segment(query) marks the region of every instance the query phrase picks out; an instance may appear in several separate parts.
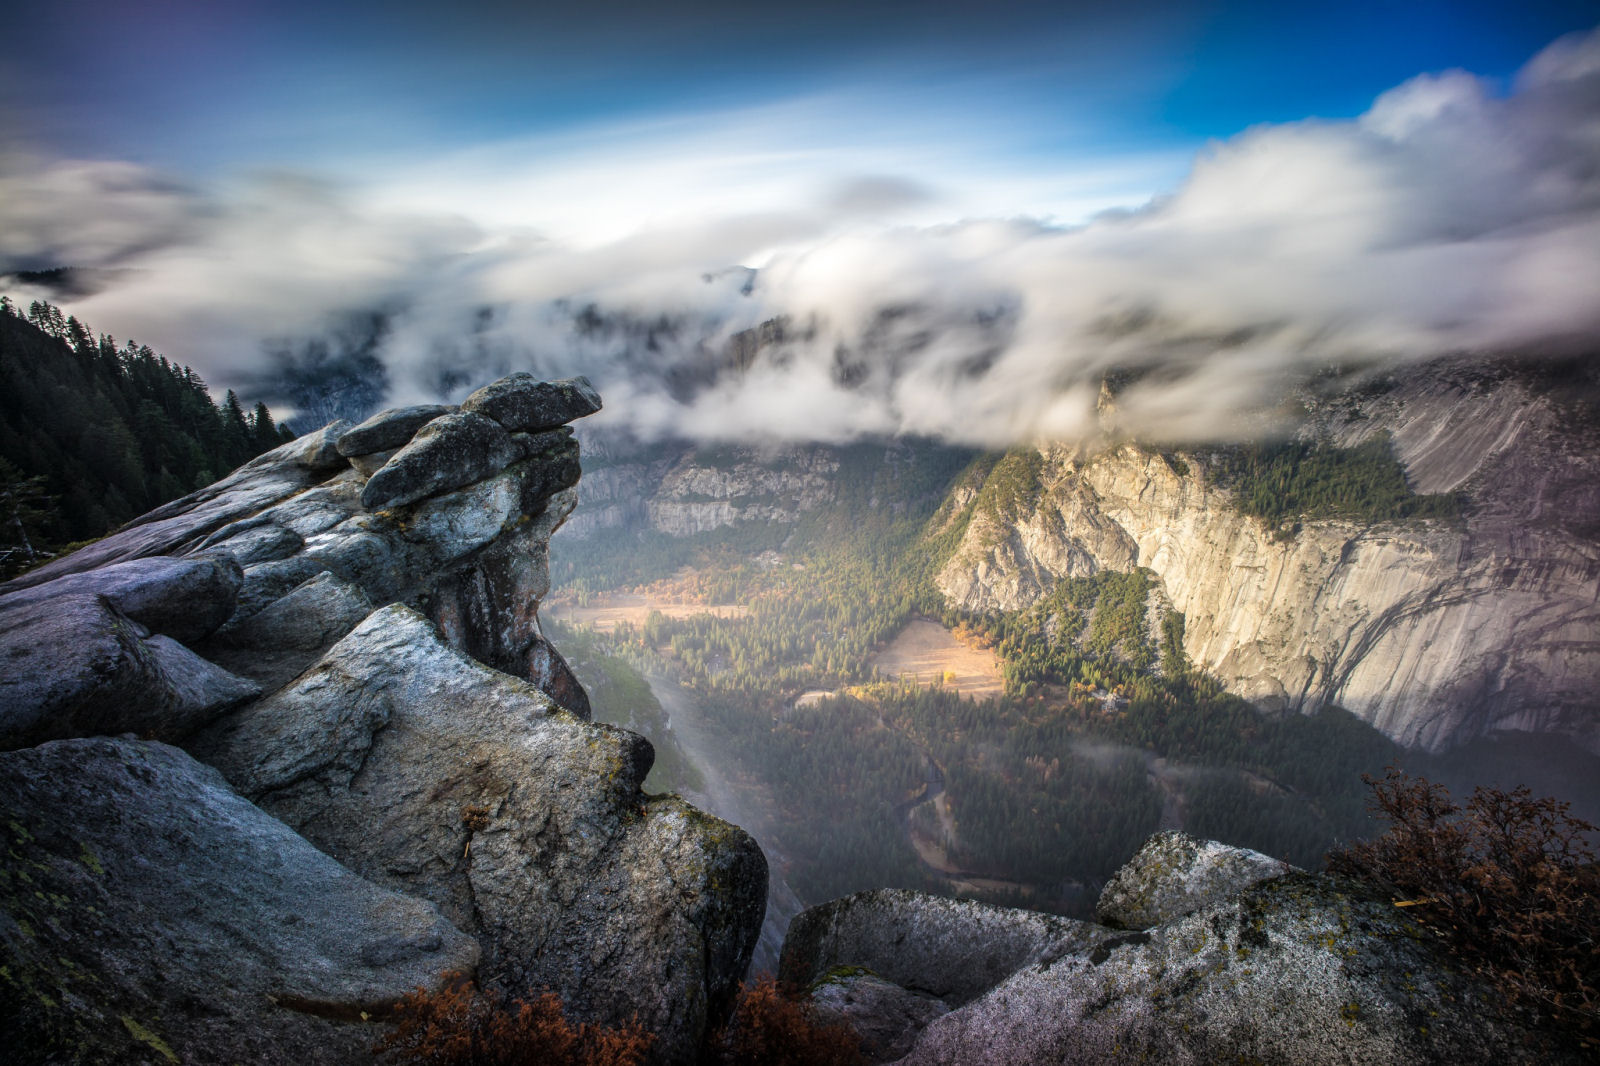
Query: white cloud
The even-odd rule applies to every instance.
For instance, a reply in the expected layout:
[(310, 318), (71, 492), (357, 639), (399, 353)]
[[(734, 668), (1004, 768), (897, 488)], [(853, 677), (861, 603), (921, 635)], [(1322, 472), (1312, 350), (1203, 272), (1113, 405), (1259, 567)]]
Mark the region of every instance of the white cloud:
[[(606, 418), (652, 432), (838, 440), (864, 432), (919, 432), (984, 443), (1091, 432), (1100, 377), (1111, 367), (1144, 373), (1119, 399), (1119, 417), (1129, 430), (1173, 438), (1231, 435), (1303, 375), (1332, 361), (1413, 359), (1459, 349), (1495, 349), (1600, 333), (1600, 32), (1558, 41), (1530, 63), (1507, 96), (1462, 71), (1421, 76), (1383, 95), (1359, 120), (1262, 126), (1207, 147), (1171, 195), (1142, 204), (1130, 195), (1159, 165), (1105, 162), (1060, 176), (1031, 169), (1006, 177), (969, 144), (940, 144), (931, 127), (873, 140), (874, 127), (845, 120), (838, 101), (812, 101), (553, 142), (494, 146), (417, 165), (361, 194), (285, 177), (201, 196), (125, 164), (54, 163), (1, 178), (9, 254), (136, 268), (130, 279), (73, 307), (89, 321), (160, 345), (224, 384), (248, 371), (262, 337), (313, 332), (337, 310), (397, 309), (384, 353), (397, 403), (428, 397), (449, 370), (469, 382), (522, 365), (553, 374), (588, 372), (607, 395)], [(710, 375), (733, 333), (782, 315), (792, 327), (743, 374)], [(1004, 202), (1044, 215), (1084, 217), (1121, 199), (1128, 209), (1071, 228), (1030, 220)], [(755, 286), (722, 268), (760, 262)], [(584, 326), (575, 315), (592, 303), (608, 317)]]

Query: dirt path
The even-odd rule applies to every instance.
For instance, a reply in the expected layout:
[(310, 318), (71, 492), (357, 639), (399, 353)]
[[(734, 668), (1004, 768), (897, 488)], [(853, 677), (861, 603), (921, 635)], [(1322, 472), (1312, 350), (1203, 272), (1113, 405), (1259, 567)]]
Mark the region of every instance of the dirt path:
[(926, 619), (916, 619), (907, 624), (888, 647), (873, 657), (872, 664), (882, 674), (930, 686), (939, 681), (969, 698), (984, 699), (1002, 694), (1004, 689), (999, 660), (992, 651), (971, 648), (957, 641), (952, 634), (939, 623)]

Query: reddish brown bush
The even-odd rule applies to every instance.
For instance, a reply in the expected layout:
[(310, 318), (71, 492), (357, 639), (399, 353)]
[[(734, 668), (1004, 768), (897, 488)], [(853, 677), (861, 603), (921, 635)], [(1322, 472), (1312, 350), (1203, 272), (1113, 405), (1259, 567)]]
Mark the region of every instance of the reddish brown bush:
[(724, 1066), (853, 1066), (860, 1061), (859, 1042), (852, 1031), (842, 1026), (819, 1024), (810, 1006), (791, 991), (780, 988), (772, 976), (766, 975), (742, 986), (732, 1018), (714, 1041), (714, 1060)]
[(396, 1028), (375, 1047), (373, 1052), (392, 1062), (426, 1064), (430, 1066), (638, 1066), (654, 1038), (635, 1024), (615, 1030), (585, 1023), (574, 1025), (564, 1017), (559, 998), (548, 992), (532, 1000), (509, 1000), (498, 990), (480, 990), (459, 975), (451, 975), (442, 991), (430, 993), (420, 989), (401, 1000), (395, 1007)]
[(1600, 872), (1586, 836), (1597, 827), (1570, 815), (1568, 803), (1534, 797), (1526, 786), (1509, 791), (1479, 787), (1463, 808), (1452, 803), (1446, 788), (1389, 768), (1383, 781), (1365, 778), (1374, 790), (1373, 810), (1390, 823), (1385, 835), (1329, 855), (1329, 870), (1361, 878), (1385, 890), (1417, 920), (1441, 934), (1474, 971), (1493, 980), (1515, 1005), (1535, 1010), (1551, 1022), (1592, 1036), (1600, 1031)]

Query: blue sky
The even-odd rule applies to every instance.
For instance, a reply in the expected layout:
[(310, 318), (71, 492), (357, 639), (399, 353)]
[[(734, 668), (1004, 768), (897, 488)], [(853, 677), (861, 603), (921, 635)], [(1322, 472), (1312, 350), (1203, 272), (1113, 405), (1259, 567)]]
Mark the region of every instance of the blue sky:
[[(1099, 378), (1111, 367), (1160, 366), (1150, 396), (1125, 395), (1123, 411), (1142, 431), (1224, 435), (1288, 384), (1332, 361), (1397, 361), (1462, 350), (1593, 348), (1600, 320), (1600, 10), (1590, 3), (1175, 2), (940, 4), (934, 2), (656, 5), (642, 0), (453, 6), (419, 0), (311, 4), (294, 0), (60, 0), (12, 14), (0, 39), (0, 268), (111, 267), (70, 308), (98, 328), (151, 343), (225, 388), (261, 380), (265, 351), (294, 349), (377, 307), (393, 313), (382, 351), (396, 403), (440, 398), (446, 381), (485, 380), (511, 369), (590, 374), (641, 431), (844, 438), (854, 433), (912, 431), (993, 444), (1031, 435), (1066, 439), (1092, 425)], [(736, 331), (779, 315), (810, 324), (804, 341), (689, 409), (651, 384), (642, 362), (695, 365)], [(632, 321), (677, 321), (677, 342), (642, 354), (574, 331), (570, 310), (592, 302)], [(832, 376), (837, 353), (890, 345), (863, 387), (841, 390)], [(920, 308), (921, 324), (897, 342), (879, 330), (883, 308)], [(760, 268), (753, 289), (727, 280), (734, 265)], [(39, 295), (0, 276), (14, 300)]]
[(1087, 160), (1181, 152), (1258, 123), (1359, 115), (1377, 94), (1417, 73), (1456, 67), (1503, 79), (1549, 40), (1597, 21), (1594, 3), (1559, 0), (1387, 3), (1176, 2), (939, 4), (935, 2), (661, 5), (622, 0), (583, 4), (478, 4), (193, 0), (60, 0), (13, 12), (0, 43), (0, 88), (12, 140), (69, 156), (137, 161), (181, 175), (215, 178), (251, 168), (291, 168), (354, 176), (447, 151), (823, 98), (835, 102), (840, 144), (863, 130), (914, 129), (983, 147), (1021, 165), (1072, 168)]

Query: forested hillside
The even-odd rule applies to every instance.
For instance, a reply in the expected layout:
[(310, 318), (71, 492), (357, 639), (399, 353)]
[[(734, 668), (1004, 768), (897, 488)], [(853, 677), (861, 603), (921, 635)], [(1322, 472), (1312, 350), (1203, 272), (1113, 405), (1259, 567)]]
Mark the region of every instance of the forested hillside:
[[(1331, 708), (1315, 716), (1263, 714), (1186, 661), (1182, 648), (1183, 616), (1157, 598), (1155, 576), (1145, 569), (1062, 581), (1039, 604), (1018, 612), (966, 612), (948, 606), (932, 584), (977, 510), (1008, 507), (1038, 490), (1036, 464), (1025, 450), (997, 458), (926, 445), (894, 460), (882, 445), (840, 449), (835, 499), (792, 525), (747, 523), (684, 539), (643, 531), (559, 543), (554, 570), (578, 602), (630, 584), (649, 600), (654, 579), (670, 598), (743, 605), (736, 614), (672, 616), (659, 612), (583, 639), (589, 654), (605, 647), (649, 670), (668, 669), (694, 691), (727, 766), (769, 797), (790, 885), (808, 902), (881, 885), (949, 891), (1080, 915), (1131, 844), (1166, 823), (1315, 866), (1329, 844), (1367, 832), (1362, 772), (1375, 773), (1402, 753), (1395, 744), (1349, 714)], [(879, 675), (873, 657), (911, 620), (941, 621), (961, 642), (996, 653), (1005, 694), (981, 702)]]
[(231, 390), (219, 407), (198, 374), (131, 340), (121, 344), (47, 303), (35, 302), (24, 316), (7, 300), (0, 300), (0, 563), (0, 576), (12, 573), (73, 542), (96, 538), (135, 516), (214, 481), (242, 463), (293, 436), (275, 424), (264, 403), (247, 412)]

